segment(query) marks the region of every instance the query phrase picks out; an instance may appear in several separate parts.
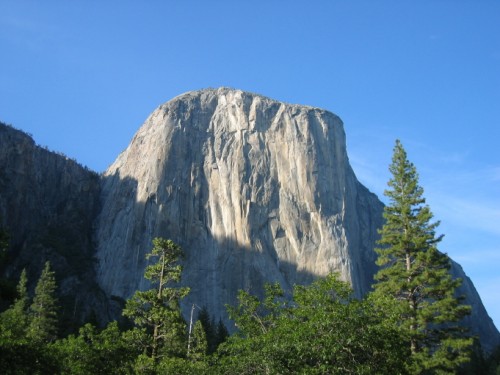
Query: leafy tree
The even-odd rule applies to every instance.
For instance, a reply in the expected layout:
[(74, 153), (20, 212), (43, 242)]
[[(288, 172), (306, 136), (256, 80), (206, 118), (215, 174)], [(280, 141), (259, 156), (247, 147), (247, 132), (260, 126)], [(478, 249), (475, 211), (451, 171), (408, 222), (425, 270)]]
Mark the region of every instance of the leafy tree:
[(488, 364), (484, 356), (484, 352), (478, 337), (473, 338), (473, 343), (470, 357), (470, 361), (461, 366), (460, 367), (457, 373), (459, 375), (465, 375), (488, 374)]
[(130, 341), (127, 336), (121, 333), (116, 322), (112, 322), (104, 330), (100, 332), (91, 324), (87, 324), (80, 329), (78, 336), (71, 335), (67, 338), (55, 342), (52, 346), (56, 353), (59, 360), (59, 364), (60, 372), (66, 374), (125, 374), (131, 372), (133, 363), (135, 359), (140, 353), (140, 348), (138, 348), (134, 341)]
[(231, 337), (219, 347), (216, 365), (216, 372), (230, 374), (248, 373), (257, 374), (293, 374), (297, 373), (318, 374), (369, 374), (404, 373), (404, 360), (406, 353), (400, 333), (395, 327), (387, 324), (383, 312), (374, 308), (368, 300), (354, 300), (349, 285), (341, 281), (333, 274), (308, 286), (295, 286), (292, 301), (288, 303), (283, 298), (283, 293), (277, 284), (266, 287), (266, 297), (262, 302), (245, 292), (240, 292), (238, 306), (229, 310), (230, 316), (240, 328), (240, 334)]
[(19, 343), (13, 342), (7, 345), (0, 344), (0, 367), (2, 375), (22, 375), (45, 374), (55, 374), (59, 373), (56, 359), (55, 359), (53, 354), (45, 344), (39, 345), (32, 343)]
[(423, 189), (419, 186), (416, 168), (408, 159), (404, 149), (399, 140), (395, 144), (392, 162), (389, 168), (392, 177), (388, 183), (389, 189), (383, 193), (390, 199), (384, 211), (385, 224), (379, 232), (381, 237), (378, 243), (382, 246), (376, 250), (379, 256), (377, 262), (381, 268), (374, 278), (378, 281), (374, 286), (374, 296), (392, 296), (398, 303), (399, 326), (407, 337), (411, 356), (409, 369), (413, 373), (421, 373), (432, 370), (443, 373), (452, 372), (461, 364), (468, 360), (468, 350), (472, 343), (471, 339), (464, 337), (462, 328), (457, 324), (465, 315), (470, 313), (470, 306), (460, 305), (460, 299), (455, 296), (456, 289), (461, 283), (461, 279), (452, 279), (449, 271), (451, 264), (448, 256), (438, 251), (437, 245), (443, 236), (436, 236), (435, 231), (440, 222), (432, 222), (433, 215), (423, 196)]
[(284, 294), (279, 284), (265, 284), (265, 297), (263, 302), (259, 301), (258, 297), (254, 296), (241, 289), (238, 294), (238, 305), (234, 306), (226, 305), (229, 315), (234, 322), (239, 331), (239, 335), (243, 337), (252, 337), (259, 336), (268, 332), (276, 323), (276, 318), (281, 315), (286, 305), (286, 300), (282, 299)]
[(2, 341), (7, 340), (11, 342), (26, 342), (26, 335), (29, 324), (29, 317), (28, 313), (29, 305), (29, 298), (27, 290), (27, 281), (26, 270), (23, 270), (20, 277), (20, 280), (17, 287), (17, 297), (12, 306), (0, 315), (0, 340)]
[(30, 313), (31, 317), (28, 332), (28, 338), (36, 343), (45, 343), (55, 340), (57, 336), (57, 300), (55, 296), (56, 284), (54, 273), (50, 268), (50, 262), (47, 261), (36, 286), (33, 301), (30, 307)]
[(138, 328), (145, 328), (151, 340), (144, 346), (145, 356), (140, 365), (146, 369), (151, 361), (155, 365), (162, 356), (181, 355), (185, 352), (186, 347), (185, 338), (186, 326), (180, 312), (179, 301), (188, 294), (190, 288), (167, 286), (180, 281), (182, 267), (177, 263), (183, 254), (182, 249), (172, 241), (156, 237), (153, 241), (154, 246), (151, 253), (146, 258), (156, 260), (146, 268), (145, 278), (151, 281), (153, 288), (146, 291), (137, 291), (132, 298), (127, 301), (123, 315), (132, 319)]
[(210, 371), (210, 368), (207, 362), (203, 361), (193, 361), (188, 359), (176, 357), (164, 357), (157, 366), (156, 374), (164, 374), (187, 375), (206, 375), (211, 373), (218, 374), (217, 372), (214, 373)]

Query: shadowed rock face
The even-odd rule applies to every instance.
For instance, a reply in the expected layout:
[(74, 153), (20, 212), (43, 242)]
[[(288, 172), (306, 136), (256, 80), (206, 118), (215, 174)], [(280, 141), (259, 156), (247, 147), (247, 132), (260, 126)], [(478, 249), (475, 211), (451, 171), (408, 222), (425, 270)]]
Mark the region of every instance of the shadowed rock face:
[[(99, 210), (100, 176), (62, 155), (51, 152), (36, 145), (31, 137), (20, 131), (0, 123), (0, 227), (4, 227), (9, 234), (9, 250), (4, 264), (0, 264), (0, 273), (16, 282), (23, 267), (27, 270), (30, 289), (33, 289), (45, 262), (49, 260), (56, 275), (60, 305), (59, 316), (64, 321), (84, 321), (94, 314), (102, 317), (103, 320), (109, 319), (106, 296), (100, 291), (96, 281), (94, 266), (93, 222)], [(0, 290), (0, 301), (5, 297), (4, 290)]]

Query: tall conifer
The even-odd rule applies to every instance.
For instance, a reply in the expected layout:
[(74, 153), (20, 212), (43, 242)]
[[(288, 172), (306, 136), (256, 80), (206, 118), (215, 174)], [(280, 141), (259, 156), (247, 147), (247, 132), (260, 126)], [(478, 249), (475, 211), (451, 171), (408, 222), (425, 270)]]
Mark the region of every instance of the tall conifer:
[(190, 292), (188, 287), (174, 287), (173, 283), (180, 282), (182, 268), (179, 261), (183, 254), (182, 249), (172, 241), (161, 238), (156, 238), (152, 240), (154, 246), (151, 253), (147, 255), (147, 259), (155, 259), (146, 269), (144, 277), (152, 283), (152, 288), (145, 291), (137, 291), (127, 302), (122, 315), (131, 318), (138, 327), (146, 328), (150, 335), (150, 342), (145, 346), (147, 356), (156, 364), (162, 356), (178, 355), (186, 350), (185, 341), (185, 323), (182, 318), (179, 304), (180, 300)]
[(408, 159), (402, 144), (397, 139), (391, 164), (389, 168), (392, 176), (388, 183), (389, 189), (383, 193), (390, 199), (384, 211), (385, 224), (379, 232), (381, 237), (378, 243), (382, 246), (376, 250), (379, 256), (377, 263), (381, 268), (374, 278), (378, 281), (374, 286), (374, 296), (393, 296), (398, 302), (400, 327), (406, 334), (411, 354), (409, 369), (412, 373), (419, 374), (428, 371), (436, 371), (440, 373), (452, 373), (456, 367), (468, 360), (468, 349), (472, 343), (471, 339), (464, 337), (462, 328), (457, 324), (463, 316), (470, 313), (470, 306), (461, 305), (455, 293), (457, 287), (461, 284), (461, 280), (452, 278), (450, 272), (451, 263), (448, 256), (438, 251), (437, 246), (443, 236), (437, 236), (435, 231), (440, 222), (432, 222), (433, 215), (423, 196), (423, 189), (419, 184), (416, 168)]
[(16, 342), (22, 342), (26, 340), (26, 333), (28, 329), (29, 321), (28, 313), (29, 305), (29, 298), (27, 290), (27, 281), (26, 270), (24, 269), (21, 274), (19, 282), (17, 286), (17, 297), (13, 304), (7, 310), (0, 314), (0, 341), (7, 339)]
[(50, 263), (47, 261), (35, 289), (35, 294), (30, 309), (31, 320), (28, 332), (28, 337), (35, 342), (49, 342), (55, 340), (57, 336), (57, 300), (55, 295), (56, 283), (54, 273), (50, 268)]

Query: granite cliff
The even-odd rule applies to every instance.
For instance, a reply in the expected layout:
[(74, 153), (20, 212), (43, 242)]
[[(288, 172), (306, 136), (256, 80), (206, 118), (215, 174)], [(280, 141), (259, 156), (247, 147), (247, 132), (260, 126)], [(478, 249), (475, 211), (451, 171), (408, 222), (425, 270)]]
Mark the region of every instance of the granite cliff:
[(278, 281), (286, 286), (310, 281), (314, 277), (335, 271), (351, 282), (359, 295), (368, 290), (374, 269), (373, 247), (377, 228), (381, 223), (382, 203), (358, 183), (348, 163), (343, 127), (339, 118), (329, 112), (309, 107), (283, 104), (263, 97), (229, 89), (218, 89), (185, 94), (159, 107), (146, 121), (128, 147), (105, 173), (102, 186), (103, 206), (97, 228), (100, 285), (110, 294), (126, 297), (143, 283), (144, 254), (150, 249), (151, 238), (158, 235), (170, 237), (181, 244), (187, 252), (183, 281), (193, 288), (189, 300), (221, 315), (224, 301), (233, 301), (238, 289), (260, 290), (265, 281)]
[[(72, 227), (82, 225), (82, 247), (70, 251), (96, 259), (95, 269), (70, 280), (93, 280), (97, 298), (89, 305), (97, 314), (108, 317), (116, 313), (102, 305), (102, 290), (109, 300), (126, 299), (136, 290), (147, 287), (143, 272), (146, 262), (144, 255), (150, 251), (152, 238), (160, 236), (172, 239), (181, 245), (186, 253), (182, 283), (191, 287), (191, 293), (184, 302), (186, 316), (191, 304), (206, 306), (214, 316), (225, 318), (224, 303), (234, 303), (239, 288), (260, 294), (264, 282), (280, 282), (288, 291), (295, 283), (308, 283), (316, 277), (335, 271), (351, 283), (358, 296), (369, 291), (375, 269), (373, 249), (382, 220), (383, 204), (358, 181), (349, 164), (342, 121), (332, 113), (316, 108), (282, 103), (265, 97), (227, 88), (219, 88), (186, 93), (162, 105), (151, 114), (126, 149), (100, 178), (62, 157), (37, 148), (27, 136), (23, 141), (0, 136), (0, 177), (0, 214), (11, 229), (19, 226), (42, 227), (54, 214), (61, 226), (66, 215), (78, 217), (81, 223), (70, 221)], [(453, 273), (465, 280), (462, 289), (474, 310), (469, 322), (488, 350), (500, 342), (500, 335), (488, 316), (472, 283), (465, 275), (460, 266), (453, 263)], [(22, 260), (23, 239), (29, 229), (15, 235), (16, 241), (13, 245)], [(44, 202), (32, 207), (33, 214), (14, 216), (29, 201)], [(57, 253), (46, 240), (42, 252)], [(31, 215), (41, 218), (29, 225)], [(30, 187), (24, 190), (14, 188), (18, 184)], [(29, 163), (37, 164), (27, 169)]]
[[(360, 296), (369, 290), (376, 270), (374, 248), (378, 229), (382, 224), (383, 203), (357, 181), (348, 161), (343, 124), (335, 114), (316, 108), (281, 103), (271, 99), (237, 90), (222, 88), (186, 93), (166, 103), (153, 112), (136, 134), (129, 146), (105, 172), (102, 185), (102, 209), (97, 226), (98, 281), (109, 295), (128, 297), (138, 288), (146, 288), (142, 273), (145, 266), (144, 255), (151, 247), (151, 239), (156, 236), (168, 237), (182, 245), (186, 252), (183, 283), (192, 289), (184, 305), (187, 310), (192, 303), (207, 307), (216, 316), (225, 316), (224, 303), (234, 303), (238, 289), (259, 293), (264, 282), (280, 282), (286, 289), (297, 283), (306, 283), (330, 272), (338, 272)], [(452, 271), (464, 280), (463, 291), (475, 309), (469, 323), (482, 322), (474, 329), (484, 337), (498, 338), (498, 333), (483, 307), (473, 285), (455, 262)]]

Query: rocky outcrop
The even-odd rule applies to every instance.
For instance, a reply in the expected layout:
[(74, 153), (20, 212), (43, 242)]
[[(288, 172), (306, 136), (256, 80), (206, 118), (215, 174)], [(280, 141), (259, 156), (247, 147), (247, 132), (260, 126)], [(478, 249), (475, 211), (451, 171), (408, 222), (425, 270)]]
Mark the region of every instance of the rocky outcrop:
[(36, 145), (30, 136), (9, 126), (0, 123), (0, 211), (1, 225), (9, 232), (10, 243), (6, 265), (2, 273), (16, 282), (22, 269), (26, 267), (31, 289), (33, 289), (45, 261), (50, 261), (57, 278), (59, 297), (61, 304), (60, 315), (64, 321), (84, 321), (92, 315), (106, 316), (106, 295), (100, 291), (95, 279), (94, 265), (93, 223), (98, 212), (100, 189), (98, 175), (64, 156), (47, 150)]

